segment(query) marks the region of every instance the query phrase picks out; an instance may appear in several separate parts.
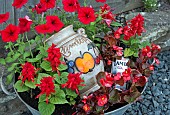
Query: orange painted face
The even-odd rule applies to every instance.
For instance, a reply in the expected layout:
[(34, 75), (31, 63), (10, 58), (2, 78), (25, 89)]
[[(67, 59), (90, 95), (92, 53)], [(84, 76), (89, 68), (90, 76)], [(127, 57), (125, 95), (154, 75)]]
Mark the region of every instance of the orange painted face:
[(86, 52), (87, 53), (84, 53), (82, 58), (80, 57), (76, 58), (75, 63), (75, 64), (77, 68), (80, 72), (85, 73), (89, 72), (89, 70), (94, 68), (95, 64), (95, 62), (91, 54)]

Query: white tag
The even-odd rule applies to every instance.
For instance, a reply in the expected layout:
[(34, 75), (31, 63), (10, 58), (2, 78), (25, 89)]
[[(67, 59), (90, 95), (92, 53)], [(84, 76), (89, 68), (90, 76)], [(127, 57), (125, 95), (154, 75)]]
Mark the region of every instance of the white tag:
[(119, 72), (121, 73), (125, 71), (125, 69), (129, 68), (126, 66), (128, 65), (126, 65), (129, 59), (127, 58), (122, 57), (122, 59), (121, 60), (117, 60), (117, 58), (115, 62), (112, 62), (112, 73), (115, 74)]

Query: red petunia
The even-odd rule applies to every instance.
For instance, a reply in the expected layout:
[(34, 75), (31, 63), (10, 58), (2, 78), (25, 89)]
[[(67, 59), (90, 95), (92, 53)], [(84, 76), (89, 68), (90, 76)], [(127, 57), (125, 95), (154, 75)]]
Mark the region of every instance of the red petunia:
[(44, 5), (45, 5), (45, 6), (47, 9), (54, 8), (56, 4), (56, 0), (40, 0), (40, 3)]
[(106, 95), (102, 95), (98, 97), (97, 98), (98, 102), (98, 106), (104, 106), (108, 101), (108, 97)]
[(80, 8), (80, 5), (78, 1), (79, 0), (62, 0), (63, 5), (63, 9), (67, 12), (74, 12), (79, 9), (77, 8)]
[(54, 82), (54, 78), (50, 76), (46, 77), (45, 76), (41, 79), (40, 83), (41, 82), (40, 84), (36, 84), (37, 87), (38, 85), (39, 89), (40, 87), (41, 93), (35, 97), (38, 98), (42, 95), (45, 94), (46, 96), (46, 103), (48, 103), (48, 96), (49, 98), (50, 94), (55, 93), (55, 87)]
[(67, 75), (68, 81), (66, 83), (61, 85), (62, 88), (65, 88), (66, 87), (72, 90), (75, 90), (77, 94), (79, 94), (78, 87), (79, 86), (83, 86), (85, 85), (81, 83), (85, 81), (79, 76), (82, 74), (77, 73), (75, 74), (69, 73), (68, 77)]
[(11, 5), (14, 6), (16, 8), (20, 8), (28, 2), (28, 0), (14, 0), (13, 4)]
[(19, 25), (18, 26), (20, 27), (20, 31), (21, 35), (22, 33), (30, 31), (31, 23), (32, 25), (32, 20), (28, 18), (30, 17), (26, 16), (24, 17), (26, 18), (19, 18)]
[(125, 82), (130, 80), (131, 78), (131, 68), (127, 68), (129, 69), (124, 69), (126, 70), (122, 73), (123, 79)]
[(47, 11), (47, 9), (45, 5), (40, 3), (36, 5), (35, 6), (32, 10), (33, 12), (36, 11), (38, 15), (39, 14), (43, 14), (42, 13)]
[(57, 33), (64, 25), (63, 22), (61, 22), (59, 18), (57, 17), (59, 16), (46, 16), (47, 24), (47, 25), (51, 26)]
[(9, 18), (9, 12), (4, 13), (6, 14), (0, 14), (0, 24), (2, 24), (2, 23), (7, 21)]
[(5, 28), (5, 29), (0, 32), (2, 37), (2, 40), (5, 42), (14, 42), (18, 39), (19, 31), (20, 33), (20, 28), (17, 26), (10, 24)]
[(52, 33), (54, 30), (52, 27), (47, 24), (41, 24), (37, 26), (36, 25), (35, 29), (37, 32), (43, 34)]
[(111, 73), (109, 73), (105, 72), (105, 79), (103, 78), (100, 79), (100, 83), (103, 85), (101, 86), (110, 87), (112, 86), (114, 82), (114, 78), (113, 78)]
[(30, 62), (27, 62), (23, 65), (22, 66), (21, 76), (20, 74), (19, 79), (21, 79), (24, 84), (25, 80), (31, 81), (34, 82), (34, 78), (36, 73), (36, 69)]
[(103, 3), (107, 1), (105, 0), (96, 0), (96, 2), (102, 2)]
[(52, 46), (48, 48), (47, 53), (48, 51), (48, 57), (45, 59), (50, 62), (51, 66), (53, 71), (57, 71), (59, 69), (57, 69), (60, 64), (61, 64), (60, 57), (61, 59), (61, 55), (60, 48), (57, 48), (56, 45), (52, 44)]
[(78, 14), (78, 18), (80, 21), (81, 22), (84, 24), (88, 24), (95, 21), (96, 19), (94, 9), (90, 7), (81, 7), (80, 9), (79, 7)]

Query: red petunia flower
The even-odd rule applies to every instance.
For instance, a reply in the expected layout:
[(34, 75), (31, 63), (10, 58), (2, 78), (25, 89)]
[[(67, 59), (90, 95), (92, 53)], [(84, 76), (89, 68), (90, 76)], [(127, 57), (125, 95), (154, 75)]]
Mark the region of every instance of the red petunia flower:
[(47, 11), (47, 9), (45, 5), (40, 3), (36, 5), (35, 6), (32, 10), (32, 12), (36, 11), (38, 15), (39, 14), (43, 14), (42, 13)]
[(5, 28), (5, 29), (0, 32), (2, 37), (2, 40), (5, 42), (14, 42), (18, 39), (19, 31), (20, 33), (20, 28), (17, 26), (10, 24)]
[(81, 7), (80, 9), (79, 7), (78, 14), (78, 18), (80, 21), (81, 22), (84, 24), (88, 24), (95, 21), (96, 19), (94, 9), (90, 7)]
[(111, 87), (112, 86), (114, 82), (114, 78), (113, 78), (111, 73), (109, 73), (105, 72), (105, 79), (103, 78), (100, 79), (100, 83), (104, 86), (107, 87)]
[(46, 103), (48, 103), (48, 96), (49, 98), (50, 94), (55, 93), (55, 87), (54, 82), (54, 78), (50, 76), (46, 77), (43, 77), (40, 82), (42, 82), (40, 84), (36, 84), (37, 87), (38, 85), (39, 89), (40, 87), (41, 93), (35, 97), (38, 98), (42, 95), (45, 94), (46, 96)]
[(40, 0), (40, 3), (44, 5), (45, 5), (45, 6), (47, 9), (54, 8), (56, 4), (56, 0)]
[(107, 19), (113, 21), (113, 20), (116, 21), (114, 17), (116, 16), (111, 12), (109, 10), (109, 12), (102, 14), (102, 18), (105, 19)]
[(64, 25), (63, 22), (61, 22), (59, 18), (57, 17), (59, 16), (46, 16), (47, 24), (47, 25), (51, 26), (57, 33)]
[(83, 109), (86, 113), (90, 111), (90, 106), (87, 104), (86, 103), (83, 107)]
[(108, 101), (108, 97), (106, 95), (102, 95), (98, 97), (97, 96), (98, 102), (98, 106), (104, 106)]
[(60, 57), (61, 59), (61, 55), (60, 48), (57, 48), (56, 45), (52, 44), (52, 46), (48, 48), (47, 53), (48, 51), (48, 57), (45, 59), (50, 62), (51, 66), (53, 71), (57, 71), (59, 69), (57, 69), (60, 64), (61, 64)]
[(10, 16), (9, 12), (4, 13), (6, 14), (0, 14), (0, 24), (2, 24), (2, 23), (7, 21), (9, 18), (9, 14)]
[(53, 28), (47, 24), (41, 24), (37, 26), (36, 25), (35, 30), (39, 33), (43, 34), (52, 33), (54, 30), (54, 28)]
[(124, 69), (126, 70), (122, 73), (123, 79), (125, 82), (130, 80), (131, 78), (131, 68), (127, 68), (129, 69)]
[(20, 74), (19, 79), (21, 79), (24, 84), (25, 80), (31, 81), (34, 82), (34, 78), (37, 70), (36, 69), (30, 62), (27, 62), (23, 65), (22, 66), (21, 76)]
[(144, 56), (151, 57), (152, 56), (151, 49), (149, 46), (146, 46), (146, 47), (142, 49), (142, 55)]
[(62, 0), (63, 5), (63, 9), (67, 12), (74, 12), (78, 10), (79, 7), (80, 9), (80, 5), (78, 1), (79, 0)]
[(105, 0), (96, 0), (96, 2), (102, 2), (103, 3), (107, 1)]
[(20, 8), (28, 2), (28, 0), (14, 0), (13, 4), (11, 5), (14, 6), (16, 8)]
[(79, 86), (85, 86), (85, 84), (80, 84), (85, 81), (79, 76), (82, 74), (78, 73), (75, 74), (69, 73), (68, 77), (67, 75), (68, 81), (66, 83), (61, 85), (62, 88), (65, 88), (66, 87), (72, 90), (75, 90), (77, 94), (79, 94), (78, 87)]
[(28, 18), (30, 17), (26, 16), (24, 17), (26, 18), (19, 18), (19, 25), (18, 26), (20, 27), (20, 31), (21, 35), (22, 33), (30, 31), (31, 23), (32, 25), (32, 20)]

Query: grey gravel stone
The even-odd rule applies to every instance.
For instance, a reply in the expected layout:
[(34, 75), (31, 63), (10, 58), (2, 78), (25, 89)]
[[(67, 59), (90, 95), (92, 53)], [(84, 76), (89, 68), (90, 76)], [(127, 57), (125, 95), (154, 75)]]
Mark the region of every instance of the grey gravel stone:
[(154, 107), (158, 107), (159, 105), (153, 98), (152, 100)]
[(157, 110), (157, 112), (156, 110), (154, 115), (160, 115), (161, 114), (161, 110)]

